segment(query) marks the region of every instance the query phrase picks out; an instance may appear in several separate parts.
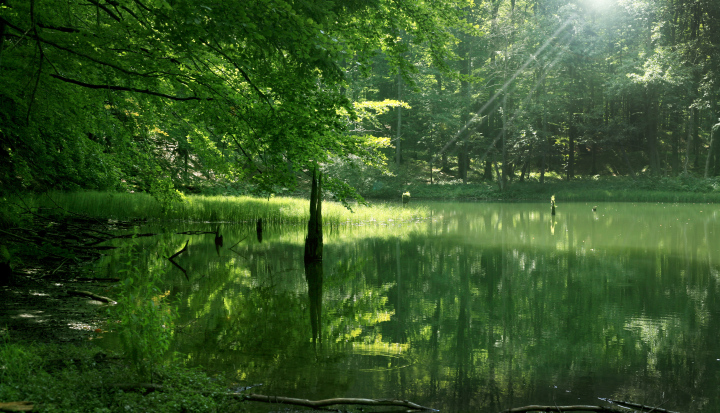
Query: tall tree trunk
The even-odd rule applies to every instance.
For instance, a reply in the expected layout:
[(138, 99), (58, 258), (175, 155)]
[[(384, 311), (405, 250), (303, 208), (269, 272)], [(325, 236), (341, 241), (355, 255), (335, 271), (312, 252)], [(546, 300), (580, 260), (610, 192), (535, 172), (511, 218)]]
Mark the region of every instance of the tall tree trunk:
[(490, 181), (492, 180), (492, 162), (489, 160), (485, 160), (484, 164), (483, 179), (483, 180)]
[(308, 233), (305, 242), (305, 251), (304, 258), (305, 262), (318, 261), (322, 261), (323, 251), (322, 216), (322, 173), (316, 173), (317, 169), (313, 169), (310, 199), (310, 215), (308, 225)]
[(570, 113), (570, 121), (568, 133), (569, 142), (568, 147), (568, 161), (566, 171), (566, 177), (567, 181), (573, 180), (574, 176), (575, 152), (575, 143), (577, 139), (577, 117), (575, 113)]
[(654, 175), (660, 175), (660, 164), (657, 135), (658, 125), (657, 126), (658, 118), (659, 104), (658, 104), (655, 93), (650, 93), (646, 96), (645, 117), (645, 135), (648, 148), (648, 154), (650, 162), (651, 173)]
[(693, 109), (691, 109), (688, 118), (688, 122), (686, 125), (686, 134), (687, 132), (686, 141), (686, 146), (684, 168), (684, 174), (688, 175), (688, 170), (691, 148), (692, 140), (693, 122), (694, 118), (693, 113)]
[(507, 156), (506, 133), (506, 127), (507, 119), (506, 115), (507, 109), (507, 96), (506, 92), (503, 92), (502, 122), (502, 169), (500, 177), (502, 182), (500, 186), (500, 190), (502, 191), (505, 185), (507, 177), (506, 178), (507, 162)]
[[(396, 165), (400, 166), (402, 158), (401, 147), (401, 131), (402, 111), (402, 107), (398, 105), (397, 110), (397, 123), (396, 146)], [(397, 85), (398, 89), (398, 100), (401, 101), (402, 99), (402, 77), (400, 73), (398, 73)]]

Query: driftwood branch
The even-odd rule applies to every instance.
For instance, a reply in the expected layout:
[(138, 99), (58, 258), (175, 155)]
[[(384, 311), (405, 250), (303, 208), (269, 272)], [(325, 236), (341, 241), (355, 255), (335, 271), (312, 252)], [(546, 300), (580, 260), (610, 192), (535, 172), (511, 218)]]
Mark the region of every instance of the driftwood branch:
[(99, 301), (111, 304), (116, 304), (116, 301), (110, 298), (98, 295), (91, 292), (85, 291), (69, 290), (68, 289), (67, 294), (71, 295), (88, 297), (93, 299)]
[(287, 404), (295, 405), (313, 408), (318, 408), (335, 405), (357, 405), (380, 406), (393, 406), (404, 407), (415, 410), (426, 411), (438, 411), (434, 409), (416, 404), (412, 402), (404, 400), (389, 400), (373, 399), (351, 398), (339, 398), (320, 400), (312, 400), (275, 396), (268, 396), (255, 394), (245, 395), (244, 399), (250, 401), (254, 401), (270, 403)]

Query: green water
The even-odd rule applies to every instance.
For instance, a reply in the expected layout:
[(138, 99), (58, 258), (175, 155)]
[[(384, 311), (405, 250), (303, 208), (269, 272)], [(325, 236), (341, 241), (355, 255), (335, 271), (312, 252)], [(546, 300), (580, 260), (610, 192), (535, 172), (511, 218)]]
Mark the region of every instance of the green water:
[[(214, 224), (188, 224), (154, 229), (166, 232), (164, 238), (176, 252), (189, 240), (188, 249), (176, 259), (190, 277), (168, 264), (168, 289), (180, 312), (174, 347), (188, 364), (226, 373), (241, 386), (258, 385), (254, 393), (314, 399), (345, 397), (405, 399), (446, 412), (491, 412), (531, 404), (603, 404), (598, 398), (613, 398), (685, 412), (720, 412), (720, 208), (712, 205), (645, 204), (599, 204), (595, 213), (587, 203), (560, 204), (555, 217), (550, 216), (548, 204), (431, 203), (433, 218), (418, 222), (371, 223), (326, 229), (323, 275), (306, 274), (303, 259), (305, 227), (267, 227), (259, 243), (254, 225), (222, 224), (223, 248), (216, 249), (213, 235), (171, 235), (186, 230), (214, 230)], [(252, 412), (278, 408), (245, 403)], [(140, 239), (149, 250), (158, 242), (157, 238)], [(104, 264), (114, 272), (117, 259), (109, 256)]]

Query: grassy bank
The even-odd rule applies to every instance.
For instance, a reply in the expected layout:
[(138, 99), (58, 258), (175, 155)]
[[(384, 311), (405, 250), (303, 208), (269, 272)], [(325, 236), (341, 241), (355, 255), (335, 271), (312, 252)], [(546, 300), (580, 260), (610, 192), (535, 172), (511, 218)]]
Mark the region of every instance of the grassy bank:
[(235, 403), (231, 397), (218, 395), (227, 392), (223, 380), (212, 379), (204, 374), (194, 370), (183, 368), (165, 368), (158, 373), (157, 383), (163, 387), (151, 392), (126, 385), (130, 383), (141, 383), (132, 368), (128, 367), (121, 358), (103, 353), (96, 347), (76, 345), (11, 343), (0, 338), (0, 402), (29, 401), (35, 406), (33, 411), (54, 412), (93, 412), (97, 413), (116, 412), (202, 412), (228, 411), (229, 406)]
[[(273, 197), (266, 199), (247, 196), (217, 196), (189, 195), (184, 202), (173, 205), (172, 209), (164, 211), (160, 203), (148, 194), (136, 193), (80, 192), (55, 192), (33, 197), (24, 201), (33, 206), (43, 208), (60, 208), (68, 212), (99, 218), (132, 219), (174, 219), (192, 221), (225, 222), (254, 222), (261, 218), (266, 224), (306, 224), (309, 216), (309, 201), (303, 198)], [(425, 217), (429, 214), (427, 208), (411, 205), (403, 207), (400, 201), (376, 204), (372, 206), (352, 205), (352, 212), (337, 202), (325, 201), (323, 205), (323, 220), (326, 225), (337, 225), (348, 222), (391, 221), (407, 221)]]
[(548, 201), (552, 195), (564, 201), (611, 202), (674, 202), (689, 203), (706, 202), (715, 203), (720, 202), (720, 182), (716, 177), (707, 179), (690, 177), (662, 178), (650, 178), (645, 177), (636, 179), (624, 178), (577, 179), (569, 182), (550, 178), (543, 184), (535, 181), (508, 183), (502, 192), (496, 182), (463, 184), (455, 181), (431, 185), (424, 183), (400, 184), (396, 182), (390, 182), (386, 185), (377, 185), (380, 189), (370, 190), (364, 194), (371, 199), (399, 199), (401, 193), (409, 191), (414, 199), (502, 201)]

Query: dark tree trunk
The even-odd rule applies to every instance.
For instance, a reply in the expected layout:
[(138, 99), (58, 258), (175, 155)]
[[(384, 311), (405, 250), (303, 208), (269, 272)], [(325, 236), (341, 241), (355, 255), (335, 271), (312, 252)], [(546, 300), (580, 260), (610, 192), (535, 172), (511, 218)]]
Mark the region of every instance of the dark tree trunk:
[(491, 181), (493, 179), (492, 174), (492, 162), (489, 160), (485, 160), (484, 164), (483, 179), (487, 181)]
[(322, 216), (322, 193), (321, 189), (322, 179), (322, 174), (313, 170), (310, 200), (310, 216), (308, 224), (308, 232), (305, 243), (305, 251), (304, 258), (305, 262), (318, 261), (322, 261), (323, 251)]

